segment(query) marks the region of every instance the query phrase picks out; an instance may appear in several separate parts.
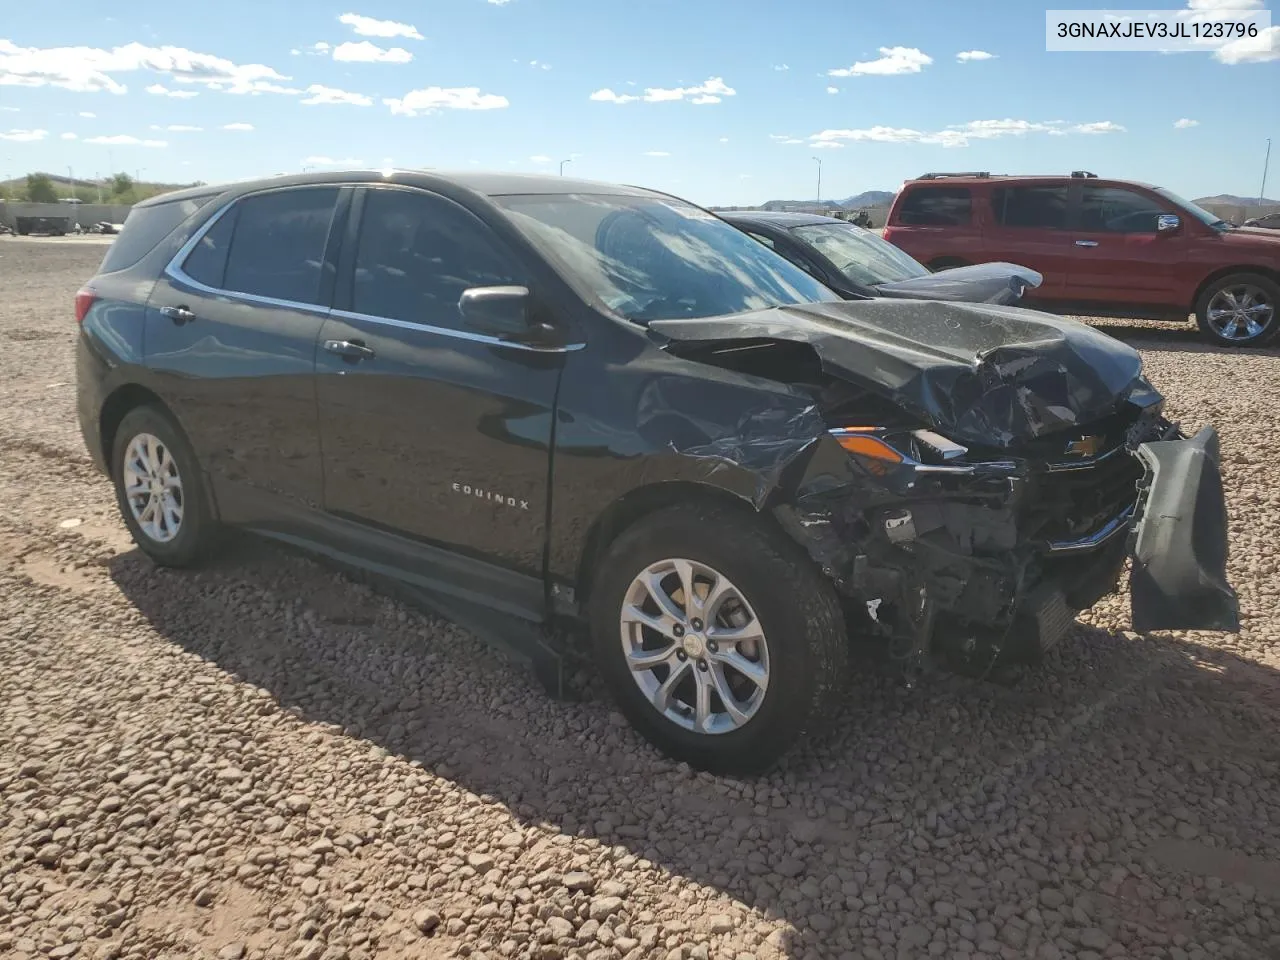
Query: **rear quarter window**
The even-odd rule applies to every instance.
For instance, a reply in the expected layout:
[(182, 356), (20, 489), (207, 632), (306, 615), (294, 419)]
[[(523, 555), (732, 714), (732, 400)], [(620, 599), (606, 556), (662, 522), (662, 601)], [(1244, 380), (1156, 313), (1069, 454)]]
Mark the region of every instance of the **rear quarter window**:
[(972, 200), (970, 188), (964, 187), (931, 187), (909, 188), (901, 202), (897, 216), (897, 224), (909, 226), (961, 226), (971, 223)]
[(136, 264), (189, 217), (214, 198), (211, 194), (207, 196), (133, 208), (126, 218), (122, 231), (113, 241), (105, 256), (99, 269), (99, 273), (111, 273), (126, 269)]

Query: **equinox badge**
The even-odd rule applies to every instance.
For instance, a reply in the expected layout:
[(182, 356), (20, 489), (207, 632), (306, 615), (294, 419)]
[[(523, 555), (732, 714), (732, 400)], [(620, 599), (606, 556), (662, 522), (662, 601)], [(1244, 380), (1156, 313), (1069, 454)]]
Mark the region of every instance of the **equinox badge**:
[(457, 482), (452, 482), (452, 491), (468, 496), (473, 496), (502, 505), (528, 511), (530, 506), (528, 500), (508, 496), (466, 484), (461, 484)]
[(1074, 455), (1087, 458), (1096, 455), (1103, 439), (1095, 435), (1087, 435), (1067, 443), (1065, 454)]

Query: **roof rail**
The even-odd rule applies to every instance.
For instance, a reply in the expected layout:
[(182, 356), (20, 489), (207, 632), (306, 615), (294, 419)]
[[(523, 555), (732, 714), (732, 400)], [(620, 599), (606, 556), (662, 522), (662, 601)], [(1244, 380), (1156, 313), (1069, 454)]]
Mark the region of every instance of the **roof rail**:
[(1071, 178), (1084, 179), (1097, 179), (1097, 174), (1088, 171), (1079, 170), (1071, 172)]
[(919, 180), (931, 180), (949, 178), (989, 178), (991, 174), (985, 171), (973, 171), (971, 172), (928, 172), (916, 178)]

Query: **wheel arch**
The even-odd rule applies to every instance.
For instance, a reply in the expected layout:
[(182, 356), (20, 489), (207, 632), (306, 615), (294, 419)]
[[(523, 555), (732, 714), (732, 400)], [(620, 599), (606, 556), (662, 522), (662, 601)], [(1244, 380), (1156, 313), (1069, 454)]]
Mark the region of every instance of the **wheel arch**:
[(1257, 274), (1269, 279), (1272, 283), (1280, 284), (1280, 269), (1258, 264), (1241, 264), (1217, 269), (1205, 277), (1196, 288), (1189, 306), (1189, 313), (1195, 312), (1204, 293), (1212, 284), (1228, 276), (1236, 274)]
[(580, 609), (585, 609), (598, 565), (612, 543), (624, 532), (648, 516), (668, 507), (695, 502), (725, 507), (741, 513), (744, 518), (754, 518), (768, 524), (776, 524), (771, 512), (756, 510), (748, 498), (712, 484), (690, 480), (676, 479), (653, 483), (630, 490), (607, 506), (589, 528), (576, 569), (575, 595)]
[(113, 390), (103, 402), (99, 415), (98, 431), (104, 457), (107, 461), (109, 470), (113, 468), (111, 460), (116, 434), (120, 424), (128, 413), (141, 406), (152, 406), (157, 408), (176, 423), (177, 419), (169, 408), (159, 396), (149, 389), (137, 383), (126, 383)]

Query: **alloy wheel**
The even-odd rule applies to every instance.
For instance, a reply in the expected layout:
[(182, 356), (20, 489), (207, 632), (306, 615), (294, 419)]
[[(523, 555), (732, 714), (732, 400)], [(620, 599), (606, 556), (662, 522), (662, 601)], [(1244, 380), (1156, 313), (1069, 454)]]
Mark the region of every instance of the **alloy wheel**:
[(1222, 288), (1213, 295), (1206, 309), (1207, 322), (1217, 334), (1227, 341), (1248, 341), (1261, 336), (1269, 327), (1275, 315), (1276, 306), (1261, 287), (1253, 284), (1241, 283)]
[(175, 460), (170, 451), (160, 439), (150, 433), (142, 433), (135, 436), (128, 445), (123, 462), (123, 480), (125, 497), (132, 515), (142, 532), (156, 543), (167, 543), (177, 537), (181, 529), (184, 502), (182, 480)]
[(654, 562), (636, 576), (625, 593), (620, 620), (622, 649), (633, 679), (653, 707), (668, 720), (689, 731), (702, 734), (725, 734), (743, 727), (760, 711), (770, 682), (769, 644), (758, 618), (742, 592), (727, 577), (707, 565), (686, 559), (672, 558)]

